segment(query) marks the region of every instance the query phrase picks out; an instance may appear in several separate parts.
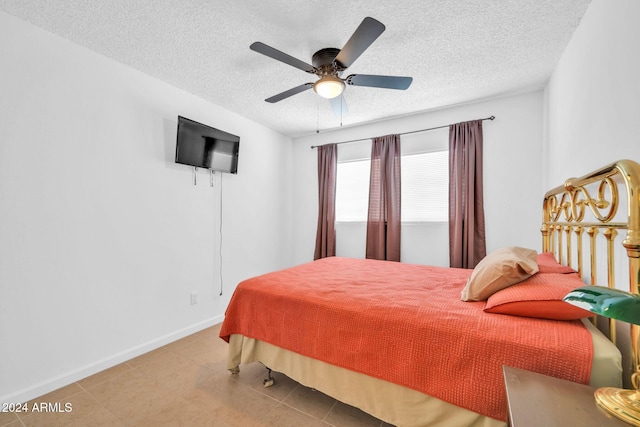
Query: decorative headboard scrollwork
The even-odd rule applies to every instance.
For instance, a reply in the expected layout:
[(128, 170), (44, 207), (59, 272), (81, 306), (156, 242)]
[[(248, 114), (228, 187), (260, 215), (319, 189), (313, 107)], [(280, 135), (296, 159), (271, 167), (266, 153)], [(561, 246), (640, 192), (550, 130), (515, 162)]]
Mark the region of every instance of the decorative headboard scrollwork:
[[(585, 281), (593, 285), (616, 287), (615, 259), (618, 247), (614, 243), (618, 234), (627, 231), (622, 244), (625, 249), (628, 262), (628, 291), (639, 294), (640, 272), (640, 164), (630, 160), (620, 160), (582, 177), (568, 179), (564, 184), (547, 192), (543, 202), (542, 247), (544, 252), (553, 252), (560, 263), (571, 266), (579, 272)], [(638, 349), (640, 334), (640, 326), (631, 325), (631, 349), (630, 356), (632, 363), (632, 381), (635, 385), (640, 382), (640, 353)], [(606, 260), (598, 259), (599, 250), (596, 243), (603, 239), (606, 243)], [(609, 326), (610, 339), (616, 344), (616, 328), (615, 321), (611, 320)], [(589, 255), (589, 280), (585, 279), (586, 266), (583, 260), (585, 250)], [(606, 285), (598, 273), (598, 266), (606, 265)], [(624, 205), (627, 209), (626, 219), (618, 209)]]
[[(608, 223), (614, 218), (617, 212), (618, 202), (618, 193), (616, 183), (609, 177), (604, 177), (600, 183), (597, 190), (597, 198), (592, 197), (588, 189), (583, 186), (575, 187), (572, 181), (565, 183), (565, 190), (561, 195), (560, 203), (556, 197), (550, 197), (547, 201), (546, 209), (548, 210), (551, 221), (558, 222), (562, 214), (564, 221), (571, 222), (579, 222), (583, 221), (586, 209), (589, 208), (594, 217), (599, 221), (603, 223)], [(611, 194), (607, 194), (607, 188)]]

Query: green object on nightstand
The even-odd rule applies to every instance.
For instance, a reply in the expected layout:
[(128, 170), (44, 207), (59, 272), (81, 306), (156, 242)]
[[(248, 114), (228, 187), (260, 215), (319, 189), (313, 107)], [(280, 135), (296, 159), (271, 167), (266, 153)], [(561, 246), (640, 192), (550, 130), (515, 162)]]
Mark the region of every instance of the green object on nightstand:
[(573, 290), (564, 297), (563, 301), (600, 315), (630, 323), (640, 325), (640, 295), (633, 294), (621, 290), (597, 286), (585, 286)]
[[(563, 301), (606, 317), (619, 320), (636, 325), (640, 325), (640, 295), (634, 294), (616, 289), (597, 286), (585, 286), (573, 290), (564, 297)], [(636, 390), (628, 390), (610, 387), (598, 388), (594, 394), (596, 403), (612, 415), (630, 424), (640, 427), (640, 391), (638, 391), (638, 371), (632, 374), (632, 383)], [(637, 327), (632, 327), (632, 335), (633, 346), (636, 350), (638, 337)]]

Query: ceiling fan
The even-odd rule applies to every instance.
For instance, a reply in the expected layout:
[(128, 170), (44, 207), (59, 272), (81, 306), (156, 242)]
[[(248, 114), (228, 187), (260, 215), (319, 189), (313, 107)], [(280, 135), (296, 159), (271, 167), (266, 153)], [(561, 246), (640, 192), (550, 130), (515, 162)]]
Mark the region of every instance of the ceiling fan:
[(383, 75), (352, 74), (342, 79), (341, 74), (384, 32), (385, 26), (374, 18), (366, 17), (359, 26), (341, 50), (336, 48), (324, 48), (314, 53), (312, 57), (312, 65), (260, 42), (255, 42), (249, 47), (252, 50), (319, 77), (315, 83), (305, 83), (266, 99), (266, 102), (275, 103), (294, 95), (312, 88), (322, 97), (329, 99), (333, 99), (341, 95), (347, 85), (405, 90), (412, 84), (412, 77), (387, 76)]

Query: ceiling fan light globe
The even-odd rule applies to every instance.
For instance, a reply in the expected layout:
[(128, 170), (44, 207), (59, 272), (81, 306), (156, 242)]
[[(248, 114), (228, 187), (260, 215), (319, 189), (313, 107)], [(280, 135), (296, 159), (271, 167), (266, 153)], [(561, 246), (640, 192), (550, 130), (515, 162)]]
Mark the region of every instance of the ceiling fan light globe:
[(330, 99), (338, 96), (344, 91), (345, 85), (343, 81), (337, 77), (330, 76), (326, 76), (318, 80), (314, 85), (314, 91), (319, 95), (324, 98)]

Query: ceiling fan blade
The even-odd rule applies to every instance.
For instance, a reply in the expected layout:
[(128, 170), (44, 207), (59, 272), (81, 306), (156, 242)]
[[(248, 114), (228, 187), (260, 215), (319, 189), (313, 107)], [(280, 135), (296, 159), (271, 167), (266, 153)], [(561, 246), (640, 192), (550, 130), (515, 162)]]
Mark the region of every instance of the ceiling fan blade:
[(313, 87), (313, 83), (306, 83), (288, 90), (281, 93), (273, 96), (269, 98), (265, 99), (265, 101), (271, 103), (275, 103), (294, 95), (300, 93)]
[(302, 70), (313, 74), (316, 70), (312, 65), (305, 62), (260, 42), (255, 42), (250, 45), (250, 49), (257, 52)]
[(335, 61), (347, 68), (352, 65), (355, 61), (385, 30), (385, 26), (378, 21), (370, 17), (366, 17), (353, 34), (336, 57)]
[(402, 90), (406, 90), (412, 83), (412, 77), (389, 76), (377, 75), (372, 75), (358, 74), (348, 76), (345, 80), (346, 84), (357, 86), (362, 86), (382, 88)]
[(337, 117), (342, 117), (343, 115), (348, 113), (348, 109), (345, 98), (344, 99), (344, 93), (339, 96), (330, 99), (330, 104), (334, 114)]

